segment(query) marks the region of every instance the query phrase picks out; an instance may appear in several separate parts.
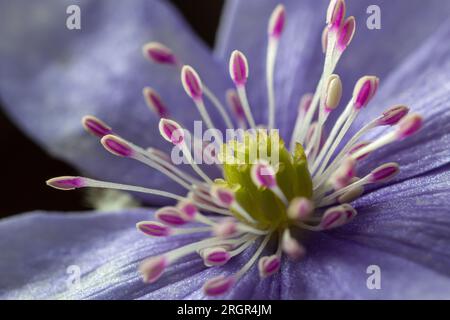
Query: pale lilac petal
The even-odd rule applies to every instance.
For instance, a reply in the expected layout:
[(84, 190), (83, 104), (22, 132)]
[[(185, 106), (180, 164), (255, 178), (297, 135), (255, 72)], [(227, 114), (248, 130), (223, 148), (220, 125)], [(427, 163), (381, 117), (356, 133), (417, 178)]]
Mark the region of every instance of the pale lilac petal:
[(369, 193), (354, 203), (356, 208), (360, 214), (353, 223), (336, 232), (348, 239), (356, 240), (365, 245), (378, 249), (382, 249), (430, 268), (449, 276), (450, 256), (448, 249), (450, 242), (450, 197), (450, 166), (446, 165), (427, 174), (384, 187)]
[[(180, 236), (170, 240), (150, 238), (137, 231), (135, 225), (138, 221), (151, 219), (153, 209), (135, 209), (119, 212), (95, 212), (57, 213), (33, 212), (2, 220), (0, 224), (0, 248), (2, 255), (0, 262), (0, 298), (5, 299), (139, 299), (153, 292), (154, 298), (163, 299), (173, 298), (182, 293), (158, 294), (158, 288), (181, 281), (185, 290), (194, 290), (198, 288), (188, 280), (205, 268), (200, 258), (190, 259), (167, 269), (159, 281), (154, 284), (144, 284), (138, 270), (139, 264), (146, 258), (194, 241), (195, 237)], [(78, 266), (81, 272), (80, 287), (68, 286), (71, 282), (70, 266)]]
[[(284, 265), (281, 271), (282, 281), (281, 299), (449, 299), (450, 281), (449, 276), (437, 272), (429, 268), (386, 252), (359, 244), (351, 240), (344, 240), (322, 234), (311, 241), (316, 241), (310, 247), (306, 258), (298, 263), (289, 263)], [(374, 265), (381, 268), (381, 289), (368, 289), (367, 280), (371, 274), (367, 274), (367, 268)]]
[[(84, 172), (106, 179), (129, 183), (140, 183), (157, 187), (161, 186), (175, 188), (166, 179), (141, 165), (118, 159), (104, 151), (97, 138), (85, 133), (80, 122), (82, 115), (93, 114), (112, 126), (116, 132), (144, 147), (151, 146), (168, 150), (172, 147), (160, 137), (157, 124), (159, 119), (149, 111), (145, 104), (141, 90), (146, 86), (151, 86), (158, 91), (171, 110), (174, 117), (192, 127), (194, 119), (200, 118), (192, 102), (183, 91), (178, 71), (169, 67), (154, 65), (142, 56), (141, 47), (149, 41), (159, 41), (165, 43), (186, 63), (193, 65), (211, 89), (222, 94), (223, 101), (226, 87), (224, 83), (226, 70), (213, 61), (209, 49), (194, 36), (188, 26), (167, 2), (154, 0), (136, 0), (118, 3), (105, 0), (85, 0), (78, 3), (81, 9), (81, 30), (67, 30), (66, 25), (66, 9), (73, 1), (36, 0), (32, 1), (0, 1), (0, 28), (2, 36), (0, 47), (0, 97), (9, 115), (26, 133), (54, 156), (68, 161)], [(160, 198), (154, 201), (161, 202)]]

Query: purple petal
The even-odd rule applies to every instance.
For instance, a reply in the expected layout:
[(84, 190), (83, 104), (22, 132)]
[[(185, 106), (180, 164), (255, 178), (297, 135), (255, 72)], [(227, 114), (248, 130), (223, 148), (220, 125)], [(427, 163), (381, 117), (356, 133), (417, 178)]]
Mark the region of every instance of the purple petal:
[[(450, 290), (450, 281), (448, 275), (444, 275), (424, 266), (396, 256), (383, 250), (374, 249), (350, 240), (345, 240), (321, 234), (311, 240), (312, 245), (308, 246), (308, 251), (304, 260), (297, 263), (286, 263), (281, 270), (282, 282), (281, 299), (440, 299), (448, 299)], [(368, 289), (367, 280), (372, 273), (367, 273), (368, 266), (379, 266), (381, 273), (381, 289)]]
[[(147, 220), (153, 216), (152, 209), (136, 209), (120, 212), (65, 213), (51, 214), (37, 211), (6, 219), (0, 223), (0, 249), (2, 256), (0, 263), (0, 298), (5, 299), (187, 299), (205, 299), (202, 288), (205, 281), (221, 274), (230, 274), (238, 270), (249, 258), (252, 250), (231, 261), (221, 268), (206, 268), (201, 258), (194, 254), (185, 257), (168, 267), (159, 280), (151, 284), (144, 284), (138, 270), (139, 265), (144, 259), (201, 239), (197, 236), (176, 236), (170, 239), (164, 238), (149, 238), (136, 230), (135, 225), (138, 221)], [(267, 287), (268, 282), (260, 283), (256, 267), (254, 272), (250, 272), (228, 295), (233, 298), (256, 296), (262, 298), (271, 297), (276, 298), (277, 290), (269, 294)], [(73, 269), (80, 267), (80, 287), (68, 286), (71, 282)], [(245, 286), (249, 280), (262, 289), (256, 291), (254, 286)]]
[[(449, 183), (450, 175), (448, 166), (427, 175), (408, 180), (373, 192), (356, 202), (355, 206), (359, 214), (348, 226), (326, 234), (320, 234), (310, 239), (307, 245), (308, 253), (305, 260), (297, 265), (287, 265), (282, 272), (288, 276), (283, 277), (283, 298), (334, 299), (338, 298), (355, 299), (425, 299), (448, 298), (450, 290), (450, 257), (448, 249), (450, 241)], [(369, 276), (366, 272), (368, 265), (378, 265), (381, 269), (381, 290), (369, 290), (366, 285), (366, 281)]]
[(427, 174), (394, 184), (369, 193), (354, 203), (359, 214), (352, 224), (336, 232), (348, 239), (355, 240), (361, 243), (377, 249), (382, 249), (450, 276), (450, 254), (448, 250), (450, 243), (450, 201), (449, 196), (450, 192), (450, 167), (448, 165)]
[(2, 32), (2, 41), (0, 53), (0, 94), (7, 111), (13, 120), (32, 138), (53, 155), (68, 161), (83, 171), (101, 178), (128, 183), (140, 183), (154, 186), (171, 186), (166, 179), (141, 165), (115, 158), (104, 151), (97, 139), (84, 132), (80, 122), (82, 115), (93, 114), (112, 126), (115, 132), (144, 147), (150, 146), (167, 150), (172, 147), (159, 136), (157, 117), (147, 110), (141, 91), (147, 84), (156, 89), (169, 107), (175, 119), (183, 120), (189, 128), (195, 119), (200, 118), (192, 102), (183, 91), (178, 71), (170, 67), (153, 65), (142, 56), (141, 47), (149, 41), (160, 41), (168, 46), (186, 63), (193, 65), (210, 88), (224, 99), (225, 92), (224, 79), (226, 70), (214, 62), (208, 49), (193, 36), (189, 27), (166, 2), (141, 0), (116, 3), (107, 0), (93, 1), (80, 1), (81, 15), (81, 30), (67, 30), (66, 25), (66, 8), (74, 1), (52, 1), (48, 0), (20, 1), (3, 1), (0, 6), (0, 28)]
[[(169, 250), (195, 240), (195, 237), (179, 236), (170, 240), (149, 238), (137, 231), (135, 225), (138, 221), (149, 219), (152, 209), (136, 209), (122, 212), (103, 213), (95, 212), (91, 213), (53, 214), (34, 212), (3, 220), (0, 224), (0, 249), (2, 253), (0, 264), (0, 273), (3, 275), (0, 280), (0, 297), (4, 299), (51, 299), (55, 298), (70, 299), (138, 299), (156, 290), (153, 296), (161, 298), (171, 298), (171, 296), (157, 294), (157, 289), (170, 283), (180, 281), (184, 283), (185, 290), (193, 290), (198, 288), (183, 282), (204, 269), (201, 258), (186, 260), (180, 264), (168, 268), (159, 281), (153, 285), (144, 284), (138, 270), (138, 265), (146, 258)], [(71, 279), (70, 266), (80, 267), (80, 288), (67, 286)]]

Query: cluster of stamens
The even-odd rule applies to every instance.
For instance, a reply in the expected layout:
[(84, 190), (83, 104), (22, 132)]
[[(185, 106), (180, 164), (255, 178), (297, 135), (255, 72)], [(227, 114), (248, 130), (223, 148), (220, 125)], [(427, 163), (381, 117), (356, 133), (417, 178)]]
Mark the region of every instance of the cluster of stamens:
[[(304, 95), (300, 102), (296, 122), (288, 147), (273, 129), (275, 124), (275, 96), (273, 79), (277, 49), (285, 23), (285, 9), (281, 4), (275, 8), (269, 20), (266, 68), (268, 99), (268, 124), (256, 126), (247, 97), (246, 85), (249, 75), (249, 66), (245, 55), (237, 50), (231, 54), (229, 66), (230, 76), (237, 88), (226, 91), (227, 110), (213, 92), (203, 83), (194, 68), (183, 64), (171, 50), (162, 44), (153, 42), (143, 46), (143, 55), (155, 63), (166, 65), (181, 74), (181, 82), (187, 94), (193, 101), (203, 121), (210, 130), (216, 128), (207, 110), (207, 105), (217, 109), (227, 129), (249, 129), (242, 136), (219, 145), (220, 152), (213, 152), (202, 142), (192, 149), (186, 144), (186, 130), (182, 124), (171, 118), (169, 109), (154, 89), (145, 87), (143, 94), (149, 108), (160, 118), (159, 129), (163, 138), (181, 150), (187, 162), (191, 165), (193, 172), (188, 173), (179, 169), (165, 152), (152, 148), (142, 148), (128, 141), (95, 116), (84, 116), (82, 123), (86, 130), (99, 138), (106, 150), (118, 156), (135, 159), (159, 171), (186, 189), (186, 196), (149, 188), (95, 180), (83, 177), (59, 177), (46, 181), (50, 186), (65, 190), (86, 187), (117, 189), (157, 195), (175, 200), (177, 204), (157, 210), (152, 221), (142, 221), (137, 224), (137, 230), (151, 237), (165, 237), (196, 233), (205, 237), (201, 240), (148, 259), (141, 264), (140, 270), (145, 282), (154, 282), (163, 275), (165, 269), (181, 257), (197, 253), (207, 267), (220, 266), (257, 244), (251, 256), (236, 273), (208, 280), (204, 285), (205, 295), (218, 295), (226, 293), (255, 263), (263, 279), (280, 270), (283, 252), (290, 259), (301, 259), (306, 253), (305, 247), (290, 233), (294, 229), (304, 233), (328, 230), (347, 224), (358, 212), (349, 204), (363, 193), (365, 186), (390, 180), (400, 171), (397, 163), (385, 163), (361, 178), (357, 176), (358, 165), (374, 151), (388, 144), (408, 137), (420, 128), (422, 121), (418, 114), (408, 114), (409, 108), (401, 105), (392, 107), (364, 126), (351, 138), (344, 140), (347, 132), (362, 109), (366, 107), (378, 90), (379, 80), (376, 76), (365, 76), (357, 81), (351, 98), (337, 119), (328, 135), (323, 130), (329, 116), (340, 105), (342, 86), (339, 76), (333, 73), (340, 58), (352, 40), (355, 30), (355, 18), (345, 18), (345, 0), (332, 0), (329, 6), (322, 42), (325, 58), (323, 71), (314, 93)], [(213, 158), (222, 175), (221, 179), (213, 179), (195, 162), (192, 151)], [(374, 128), (395, 125), (394, 129), (372, 141), (362, 141), (361, 137)], [(269, 243), (275, 243), (274, 252), (268, 254)], [(214, 136), (216, 144), (222, 137)]]

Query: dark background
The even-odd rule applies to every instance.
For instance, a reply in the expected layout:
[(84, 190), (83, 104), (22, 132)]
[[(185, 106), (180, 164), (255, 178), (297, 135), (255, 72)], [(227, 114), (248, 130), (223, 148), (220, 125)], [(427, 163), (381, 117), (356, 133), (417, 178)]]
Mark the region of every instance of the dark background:
[[(36, 209), (69, 211), (74, 210), (89, 210), (83, 200), (83, 191), (63, 192), (57, 192), (45, 185), (45, 181), (52, 177), (62, 175), (76, 175), (77, 171), (68, 165), (49, 156), (29, 139), (9, 121), (7, 117), (0, 109), (0, 143), (6, 152), (2, 152), (2, 170), (1, 174), (2, 180), (1, 194), (0, 217), (7, 216)], [(216, 32), (224, 0), (168, 0), (176, 6), (193, 28), (208, 45), (213, 45)]]

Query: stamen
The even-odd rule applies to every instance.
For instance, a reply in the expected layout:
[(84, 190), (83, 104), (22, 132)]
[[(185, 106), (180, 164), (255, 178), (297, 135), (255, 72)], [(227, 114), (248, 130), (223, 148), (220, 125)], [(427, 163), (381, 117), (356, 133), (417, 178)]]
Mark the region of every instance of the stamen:
[(270, 17), (268, 27), (268, 33), (269, 37), (278, 38), (280, 38), (284, 28), (286, 18), (285, 15), (285, 9), (283, 5), (279, 3), (273, 11)]
[(270, 129), (274, 128), (275, 122), (275, 106), (274, 83), (274, 70), (279, 40), (285, 25), (285, 9), (283, 5), (279, 4), (274, 10), (271, 15), (269, 22), (268, 29), (268, 33), (269, 37), (267, 50), (266, 63), (266, 78), (268, 94), (268, 128)]
[(222, 118), (225, 124), (228, 129), (234, 129), (233, 123), (232, 122), (229, 116), (224, 107), (217, 97), (214, 94), (207, 86), (203, 85), (203, 91), (206, 97), (208, 98), (218, 111)]
[(66, 176), (60, 176), (62, 177), (57, 177), (50, 179), (46, 181), (46, 184), (56, 189), (63, 190), (73, 190), (79, 188), (86, 187), (85, 183), (84, 178), (80, 177)]
[(238, 231), (237, 224), (235, 220), (230, 218), (226, 218), (221, 221), (221, 222), (216, 224), (213, 228), (213, 234), (221, 238), (227, 238), (236, 235)]
[(322, 106), (319, 112), (319, 117), (317, 126), (315, 128), (313, 137), (310, 143), (306, 152), (308, 155), (308, 159), (314, 163), (317, 154), (320, 148), (320, 139), (322, 136), (322, 129), (324, 124), (328, 118), (330, 112), (334, 110), (338, 105), (340, 101), (342, 93), (342, 85), (339, 75), (331, 74), (327, 79), (325, 85), (325, 89), (324, 96), (321, 100)]
[(353, 99), (354, 107), (358, 110), (366, 106), (375, 94), (378, 87), (379, 79), (374, 76), (365, 76), (360, 78), (356, 84), (353, 93)]
[(261, 254), (271, 237), (271, 234), (269, 234), (265, 236), (260, 245), (254, 254), (241, 269), (235, 275), (235, 280), (239, 279), (253, 266), (255, 262)]
[(136, 224), (136, 228), (147, 235), (155, 237), (165, 237), (171, 235), (171, 228), (167, 226), (164, 224), (154, 221), (141, 221)]
[(189, 174), (180, 170), (174, 165), (172, 163), (169, 155), (162, 151), (157, 149), (151, 148), (146, 148), (146, 154), (149, 158), (149, 159), (153, 161), (160, 166), (165, 168), (172, 173), (183, 179), (190, 184), (193, 185), (200, 183), (200, 181), (196, 179)]
[(145, 45), (144, 44), (142, 51), (143, 51), (143, 55), (151, 61), (155, 63), (160, 64), (177, 65), (178, 61), (173, 53), (169, 48), (162, 44), (157, 42), (151, 42)]
[(182, 218), (186, 221), (191, 221), (195, 219), (199, 213), (197, 207), (190, 201), (186, 199), (187, 200), (179, 201), (176, 207), (180, 210), (180, 214)]
[(229, 105), (232, 111), (236, 118), (237, 124), (238, 122), (239, 127), (244, 129), (246, 128), (245, 117), (245, 112), (243, 107), (240, 101), (239, 97), (237, 93), (234, 89), (229, 89), (226, 94), (226, 97)]
[(287, 207), (288, 201), (282, 190), (281, 190), (277, 184), (276, 177), (276, 173), (273, 167), (269, 165), (265, 160), (259, 160), (258, 163), (253, 165), (251, 169), (251, 178), (255, 185), (261, 188), (267, 188), (271, 190)]
[[(160, 43), (154, 42), (148, 44), (143, 47), (144, 56), (150, 59), (149, 60), (158, 64), (165, 64), (173, 66), (180, 70), (182, 65), (180, 61), (170, 49), (166, 46)], [(223, 106), (219, 100), (210, 89), (206, 86), (202, 84), (202, 90), (206, 97), (211, 101), (214, 106), (219, 112), (227, 127), (231, 129), (233, 126), (231, 121)]]
[(296, 239), (291, 236), (289, 228), (286, 228), (283, 233), (281, 241), (282, 245), (283, 252), (287, 254), (292, 260), (297, 260), (301, 258), (305, 255), (306, 251), (303, 245), (300, 244)]
[(351, 17), (347, 18), (342, 27), (339, 31), (337, 41), (337, 48), (340, 55), (346, 49), (352, 40), (354, 35), (356, 26), (355, 19), (352, 15)]
[(344, 19), (346, 10), (345, 3), (343, 0), (331, 0), (327, 11), (327, 15), (326, 22), (330, 30), (330, 31), (337, 32), (340, 28)]
[(379, 138), (367, 146), (360, 149), (352, 155), (352, 158), (356, 159), (362, 155), (380, 148), (385, 145), (393, 142), (397, 140), (402, 140), (410, 136), (415, 133), (421, 128), (422, 122), (422, 117), (417, 114), (411, 114), (403, 118), (399, 123), (396, 130), (389, 133)]
[(350, 183), (352, 179), (355, 175), (356, 173), (355, 169), (356, 165), (356, 161), (351, 158), (347, 158), (343, 163), (341, 167), (336, 172), (331, 179), (333, 185), (336, 190), (343, 188), (350, 184)]
[(187, 183), (182, 179), (183, 175), (179, 170), (171, 171), (172, 166), (165, 163), (165, 166), (160, 164), (159, 158), (154, 158), (141, 148), (136, 146), (121, 138), (117, 136), (112, 135), (108, 135), (103, 137), (101, 141), (107, 150), (116, 155), (125, 157), (129, 157), (140, 162), (145, 164), (152, 168), (156, 169), (167, 176), (180, 185), (189, 190), (192, 190), (191, 184)]
[(200, 168), (193, 160), (192, 155), (185, 142), (183, 129), (177, 122), (168, 119), (162, 118), (159, 123), (159, 128), (160, 132), (164, 139), (174, 144), (175, 145), (180, 146), (183, 152), (183, 155), (197, 174), (201, 177), (208, 183), (212, 184), (213, 182)]
[(160, 256), (152, 257), (145, 260), (141, 265), (140, 270), (146, 282), (153, 282), (157, 280), (162, 274), (167, 266), (168, 266), (178, 259), (186, 255), (196, 251), (201, 250), (207, 247), (218, 245), (232, 245), (241, 243), (247, 241), (249, 238), (245, 236), (239, 239), (223, 240), (215, 238), (209, 238), (175, 249)]
[(187, 220), (184, 219), (181, 212), (178, 208), (167, 206), (169, 207), (164, 207), (160, 209), (155, 212), (155, 217), (162, 222), (170, 226), (178, 226), (183, 225), (187, 223)]
[(313, 99), (313, 95), (314, 94), (308, 93), (301, 97), (298, 108), (298, 113), (294, 129), (291, 137), (290, 146), (290, 151), (294, 150), (295, 145), (297, 137), (298, 137), (303, 125), (303, 121), (307, 114), (311, 105)]
[(324, 108), (325, 112), (329, 113), (337, 107), (340, 101), (342, 94), (342, 83), (338, 75), (332, 74), (328, 79), (327, 87), (326, 92)]
[(233, 257), (238, 255), (244, 251), (245, 250), (252, 245), (253, 245), (254, 241), (259, 237), (257, 236), (253, 236), (253, 237), (249, 239), (249, 240), (238, 247), (232, 251), (230, 251), (230, 256)]
[(256, 126), (248, 101), (245, 86), (247, 80), (248, 74), (248, 63), (246, 58), (242, 52), (235, 50), (231, 55), (229, 65), (230, 75), (236, 86), (236, 87), (240, 101), (242, 104), (245, 115), (250, 127), (255, 130)]
[(261, 278), (265, 278), (272, 275), (278, 271), (281, 265), (281, 261), (280, 256), (276, 255), (272, 255), (270, 256), (265, 256), (260, 258), (258, 264), (259, 273)]
[(168, 265), (167, 259), (163, 256), (157, 256), (148, 259), (141, 264), (139, 270), (142, 275), (143, 275), (143, 279), (144, 283), (152, 283), (159, 279)]
[(234, 83), (238, 86), (243, 86), (246, 84), (248, 77), (248, 64), (247, 60), (243, 54), (239, 51), (236, 50), (232, 52), (230, 59), (229, 68), (230, 76)]
[(323, 30), (321, 40), (322, 46), (322, 50), (324, 54), (327, 52), (328, 40), (328, 30), (329, 30), (328, 26), (325, 26)]
[(165, 237), (170, 236), (196, 233), (211, 232), (211, 227), (206, 227), (184, 228), (176, 228), (170, 227), (162, 223), (155, 221), (141, 221), (136, 224), (136, 228), (140, 231), (149, 236), (154, 237)]
[[(203, 86), (200, 78), (196, 71), (190, 66), (187, 65), (182, 67), (181, 74), (181, 80), (186, 93), (192, 98), (203, 120), (206, 124), (209, 129), (216, 129), (205, 107), (203, 100)], [(214, 135), (217, 143), (222, 143), (221, 138), (215, 134)]]
[(291, 219), (301, 221), (305, 220), (310, 216), (314, 209), (314, 205), (309, 199), (302, 197), (297, 197), (299, 198), (295, 198), (291, 201), (287, 210), (288, 217)]
[(233, 192), (227, 188), (216, 185), (213, 185), (210, 191), (212, 197), (216, 204), (225, 208), (230, 208), (235, 211), (248, 221), (252, 223), (257, 223), (251, 216), (236, 200)]
[(143, 90), (143, 94), (147, 105), (159, 118), (168, 118), (169, 116), (168, 108), (165, 105), (160, 97), (155, 90), (149, 87), (145, 87)]
[[(363, 147), (367, 146), (370, 142), (362, 142), (356, 143), (358, 139), (370, 130), (378, 126), (393, 125), (397, 124), (409, 111), (408, 107), (401, 105), (397, 105), (399, 106), (394, 106), (385, 111), (382, 116), (370, 122), (358, 131), (347, 143), (338, 154), (330, 165), (324, 172), (322, 176), (327, 177), (329, 172), (331, 172), (336, 169), (342, 159), (347, 153), (352, 154)], [(361, 161), (369, 155), (369, 152), (356, 158), (357, 161)], [(318, 170), (318, 175), (322, 171)], [(324, 180), (321, 177), (320, 181)]]
[(417, 132), (421, 127), (423, 121), (421, 116), (417, 114), (413, 114), (406, 117), (399, 122), (398, 129), (396, 132), (396, 136), (401, 140), (405, 139), (405, 138), (410, 136)]
[(118, 156), (125, 157), (133, 157), (135, 154), (135, 152), (131, 146), (124, 140), (114, 135), (105, 135), (101, 140), (102, 145), (110, 152)]
[(377, 168), (370, 173), (369, 178), (370, 183), (376, 183), (385, 182), (391, 180), (394, 176), (398, 174), (400, 169), (399, 168), (398, 164), (393, 162), (391, 162), (383, 165)]
[[(378, 86), (378, 78), (371, 76), (365, 76), (358, 80), (357, 84), (355, 86), (352, 100), (346, 107), (343, 113), (339, 117), (330, 134), (325, 144), (318, 155), (313, 164), (311, 170), (317, 177), (325, 168), (334, 152), (345, 135), (361, 109), (364, 106), (368, 103), (375, 93)], [(321, 185), (319, 183), (315, 186)]]
[(323, 198), (320, 202), (321, 207), (328, 205), (334, 202), (341, 195), (343, 195), (350, 191), (354, 190), (356, 188), (361, 187), (365, 185), (373, 183), (386, 182), (391, 179), (398, 174), (399, 170), (398, 164), (392, 162), (384, 164), (377, 168), (373, 170), (367, 175), (361, 179), (354, 181), (354, 182), (336, 190), (335, 192)]
[(234, 284), (236, 280), (233, 276), (226, 277), (224, 276), (219, 276), (209, 280), (204, 284), (203, 289), (204, 293), (209, 296), (214, 296), (221, 295), (227, 292)]
[(93, 116), (89, 115), (82, 117), (82, 124), (85, 129), (85, 130), (94, 135), (101, 138), (106, 135), (112, 133), (112, 129), (109, 126), (99, 119)]
[(204, 293), (209, 296), (214, 296), (221, 295), (225, 293), (252, 267), (256, 260), (260, 255), (262, 251), (265, 247), (270, 238), (270, 235), (267, 235), (263, 240), (253, 256), (235, 275), (229, 276), (219, 276), (211, 279), (205, 282), (203, 289)]
[(216, 247), (212, 248), (207, 248), (202, 251), (202, 257), (206, 266), (208, 267), (215, 266), (221, 266), (225, 264), (230, 260), (231, 256), (229, 252), (225, 249), (222, 247)]
[(141, 187), (122, 184), (102, 181), (92, 179), (84, 177), (63, 176), (61, 177), (57, 177), (47, 180), (46, 184), (56, 189), (65, 190), (69, 190), (86, 187), (100, 188), (113, 189), (125, 191), (132, 191), (156, 195), (169, 198), (180, 201), (184, 199), (184, 198), (178, 195), (169, 192)]
[(227, 239), (223, 239), (215, 237), (207, 238), (203, 240), (178, 248), (164, 254), (171, 263), (184, 256), (193, 252), (202, 252), (204, 249), (219, 246), (223, 247), (230, 246), (238, 245), (247, 241), (253, 237), (253, 235), (245, 235), (239, 238)]
[(339, 206), (328, 209), (323, 216), (319, 226), (322, 230), (327, 230), (335, 228), (343, 225), (347, 223), (352, 219), (353, 219), (357, 212), (349, 205), (343, 205), (345, 204)]
[(165, 140), (174, 144), (175, 145), (179, 145), (183, 143), (184, 141), (184, 132), (181, 126), (176, 122), (175, 121), (164, 118), (160, 120), (159, 125), (159, 130), (161, 135)]
[(360, 185), (357, 185), (356, 182), (357, 182), (361, 179), (357, 177), (354, 177), (351, 182), (356, 184), (355, 186), (347, 191), (347, 192), (338, 197), (338, 202), (342, 204), (351, 202), (358, 198), (362, 195), (364, 191), (364, 187)]
[(202, 84), (200, 78), (197, 73), (192, 67), (188, 66), (184, 66), (182, 69), (181, 76), (182, 83), (186, 93), (193, 99), (196, 100), (202, 100), (203, 91), (202, 90)]
[(376, 120), (377, 125), (382, 126), (388, 125), (391, 126), (397, 124), (402, 118), (408, 114), (409, 110), (409, 108), (403, 105), (396, 105), (383, 112), (382, 116)]
[(229, 216), (233, 214), (230, 211), (220, 208), (214, 203), (213, 203), (209, 197), (200, 193), (194, 192), (190, 191), (192, 192), (189, 192), (187, 198), (193, 201), (194, 204), (200, 208), (205, 210), (223, 215)]

